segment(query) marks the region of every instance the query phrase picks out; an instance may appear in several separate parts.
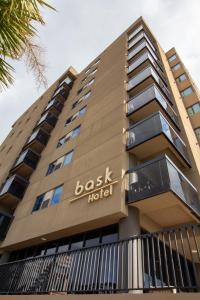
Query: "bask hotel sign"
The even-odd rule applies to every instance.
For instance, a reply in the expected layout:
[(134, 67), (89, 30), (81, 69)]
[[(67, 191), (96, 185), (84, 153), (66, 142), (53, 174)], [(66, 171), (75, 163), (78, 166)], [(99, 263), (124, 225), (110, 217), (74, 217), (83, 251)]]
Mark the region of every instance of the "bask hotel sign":
[(88, 198), (88, 203), (92, 203), (98, 200), (100, 200), (108, 197), (112, 195), (113, 193), (113, 186), (119, 181), (113, 181), (112, 176), (112, 172), (109, 167), (106, 167), (105, 173), (104, 176), (99, 176), (94, 180), (90, 180), (85, 183), (85, 185), (81, 184), (81, 182), (77, 181), (74, 193), (75, 197), (71, 199), (70, 200), (71, 203), (76, 201), (87, 196)]

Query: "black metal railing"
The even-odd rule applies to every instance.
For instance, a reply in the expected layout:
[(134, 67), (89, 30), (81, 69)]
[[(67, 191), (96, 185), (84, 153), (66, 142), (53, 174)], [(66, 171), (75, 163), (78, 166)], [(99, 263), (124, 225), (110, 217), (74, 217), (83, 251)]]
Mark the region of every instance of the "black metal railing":
[(161, 112), (156, 112), (143, 120), (138, 122), (134, 125), (128, 129), (128, 133), (127, 146), (128, 149), (131, 149), (144, 142), (149, 140), (154, 137), (158, 136), (160, 134), (164, 134), (171, 144), (172, 144), (188, 165), (190, 165), (190, 162), (185, 143), (183, 141), (181, 138), (165, 118), (162, 114)]
[(176, 126), (180, 126), (178, 124), (178, 118), (176, 113), (171, 106), (166, 98), (156, 86), (155, 83), (147, 88), (139, 94), (129, 99), (128, 103), (127, 104), (127, 114), (129, 115), (133, 113), (147, 104), (154, 100), (156, 100), (170, 117), (176, 125)]
[[(192, 184), (166, 155), (161, 156), (156, 158), (143, 164), (141, 164), (132, 169), (128, 171), (129, 177), (128, 203), (131, 203), (152, 197), (167, 192), (172, 191), (186, 206), (190, 208), (194, 214), (200, 217), (200, 201), (198, 197), (198, 193), (196, 188)], [(151, 199), (148, 200), (151, 201)]]
[(189, 225), (185, 226), (136, 236), (123, 240), (112, 243), (60, 253), (52, 255), (36, 257), (0, 265), (0, 294), (39, 294), (55, 292), (65, 292), (66, 294), (79, 293), (117, 293), (133, 291), (144, 291), (146, 292), (159, 289), (165, 289), (171, 292), (197, 292), (200, 288), (199, 266), (200, 258), (199, 242), (200, 232), (200, 225)]

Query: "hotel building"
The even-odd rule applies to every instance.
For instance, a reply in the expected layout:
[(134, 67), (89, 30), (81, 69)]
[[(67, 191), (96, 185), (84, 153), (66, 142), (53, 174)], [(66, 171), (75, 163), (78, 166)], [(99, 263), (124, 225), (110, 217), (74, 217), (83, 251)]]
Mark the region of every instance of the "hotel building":
[[(82, 71), (78, 73), (71, 67), (37, 100), (31, 105), (13, 125), (11, 131), (0, 148), (0, 250), (1, 254), (0, 267), (0, 294), (53, 294), (150, 293), (160, 291), (172, 293), (196, 292), (200, 291), (200, 230), (200, 154), (198, 141), (200, 120), (191, 114), (199, 103), (198, 95), (189, 93), (190, 88), (195, 92), (194, 85), (185, 69), (174, 70), (174, 65), (179, 64), (179, 58), (174, 49), (165, 53), (141, 16), (107, 48)], [(187, 80), (182, 80), (183, 74)]]

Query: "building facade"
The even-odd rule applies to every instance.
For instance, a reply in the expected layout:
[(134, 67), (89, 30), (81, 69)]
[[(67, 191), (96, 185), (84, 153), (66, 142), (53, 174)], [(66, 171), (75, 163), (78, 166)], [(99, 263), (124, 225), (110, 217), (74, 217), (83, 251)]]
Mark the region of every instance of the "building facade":
[(165, 290), (169, 292), (197, 292), (200, 288), (200, 228), (199, 224), (200, 212), (200, 154), (197, 134), (193, 130), (194, 126), (187, 113), (185, 103), (180, 97), (179, 86), (174, 80), (169, 59), (172, 53), (165, 53), (143, 19), (139, 18), (103, 52), (79, 74), (71, 67), (13, 124), (12, 129), (0, 148), (0, 212), (1, 216), (0, 231), (1, 244), (0, 287), (0, 294), (103, 293), (145, 293)]
[(193, 128), (197, 137), (198, 143), (200, 143), (200, 94), (199, 90), (182, 61), (175, 48), (171, 48), (166, 54), (167, 57), (175, 80), (182, 99), (185, 106)]

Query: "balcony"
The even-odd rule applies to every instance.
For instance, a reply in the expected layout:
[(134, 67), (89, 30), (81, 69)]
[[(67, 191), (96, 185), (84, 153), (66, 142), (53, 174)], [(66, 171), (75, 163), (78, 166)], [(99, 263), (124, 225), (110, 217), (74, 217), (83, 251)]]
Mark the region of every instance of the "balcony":
[(158, 65), (160, 63), (159, 60), (159, 59), (155, 53), (152, 49), (148, 42), (144, 39), (142, 39), (140, 44), (136, 46), (129, 50), (128, 55), (128, 59), (130, 63), (133, 58), (134, 57), (141, 51), (146, 49), (147, 50), (151, 53), (152, 57), (157, 61), (158, 61)]
[(199, 221), (200, 215), (200, 202), (198, 198), (198, 193), (196, 189), (192, 184), (181, 172), (171, 160), (165, 155), (160, 156), (160, 157), (137, 166), (128, 172), (129, 176), (128, 204), (139, 208), (141, 215), (145, 216), (160, 226), (163, 227), (173, 226), (186, 223)]
[(69, 85), (65, 82), (59, 86), (56, 90), (53, 95), (53, 98), (57, 97), (62, 101), (64, 102), (68, 96), (71, 88), (71, 85)]
[(15, 209), (19, 201), (22, 199), (25, 192), (26, 188), (28, 184), (28, 181), (22, 178), (21, 176), (17, 175), (13, 175), (12, 177), (8, 178), (0, 190), (0, 204), (6, 208)]
[(40, 155), (32, 150), (28, 148), (28, 149), (22, 152), (16, 161), (14, 165), (10, 171), (12, 175), (13, 174), (15, 173), (25, 178), (29, 178), (30, 176), (33, 172), (36, 167), (40, 157)]
[(137, 36), (129, 41), (128, 45), (128, 49), (130, 49), (139, 42), (141, 41), (141, 39), (145, 38), (146, 42), (147, 40), (152, 49), (156, 52), (156, 50), (152, 43), (147, 35), (144, 31), (141, 31)]
[(0, 294), (12, 295), (17, 294), (32, 295), (49, 294), (54, 293), (63, 295), (76, 294), (100, 294), (135, 293), (149, 293), (158, 292), (169, 293), (192, 292), (198, 292), (200, 287), (198, 247), (200, 232), (200, 225), (186, 225), (182, 227), (173, 228), (151, 233), (136, 235), (126, 240), (122, 240), (112, 243), (107, 243), (45, 256), (39, 256), (18, 261), (7, 263), (0, 265)]
[(178, 119), (177, 115), (176, 113), (171, 106), (168, 101), (155, 84), (153, 84), (145, 89), (144, 91), (140, 93), (135, 96), (130, 98), (128, 103), (127, 104), (127, 115), (132, 121), (137, 122), (147, 117), (151, 114), (161, 110), (165, 117), (167, 118), (171, 125), (175, 125), (179, 130)]
[(50, 136), (45, 130), (38, 128), (38, 129), (34, 131), (28, 139), (24, 147), (24, 149), (25, 149), (29, 148), (38, 153), (41, 153), (44, 148), (46, 145)]
[(0, 241), (3, 241), (5, 238), (8, 230), (13, 218), (13, 216), (1, 211), (0, 212)]
[(139, 67), (144, 64), (145, 67), (145, 64), (148, 68), (149, 64), (149, 63), (153, 66), (159, 75), (162, 79), (166, 86), (167, 86), (167, 84), (164, 73), (163, 72), (158, 63), (159, 62), (155, 60), (149, 52), (150, 51), (145, 50), (142, 54), (133, 61), (132, 61), (128, 67), (128, 76), (130, 77), (134, 76), (132, 74), (132, 72), (136, 73), (138, 67)]
[(46, 111), (53, 113), (54, 115), (58, 116), (62, 110), (63, 106), (63, 103), (58, 100), (55, 98), (51, 100), (48, 104), (44, 110), (44, 112), (48, 112)]
[(158, 154), (163, 152), (169, 155), (176, 163), (180, 167), (190, 167), (190, 163), (185, 143), (183, 141), (180, 137), (160, 112), (156, 112), (145, 119), (137, 123), (131, 127), (128, 131), (127, 146), (127, 150), (138, 158), (138, 160), (143, 161), (153, 157)]
[(57, 116), (52, 113), (48, 111), (46, 113), (42, 115), (40, 119), (38, 121), (35, 127), (35, 128), (39, 128), (38, 127), (45, 130), (46, 132), (50, 133), (54, 127), (57, 121)]
[(152, 66), (148, 66), (148, 67), (144, 69), (128, 80), (128, 91), (131, 96), (134, 88), (134, 92), (138, 92), (145, 89), (147, 86), (153, 83), (156, 83), (158, 86), (163, 92), (169, 101), (172, 103), (171, 100), (171, 94), (165, 85), (163, 81), (159, 75), (156, 72)]

